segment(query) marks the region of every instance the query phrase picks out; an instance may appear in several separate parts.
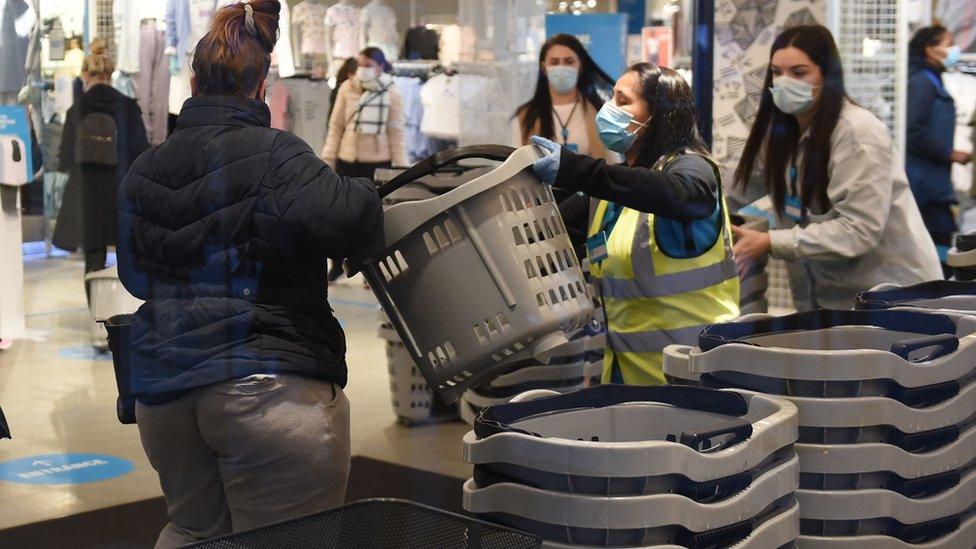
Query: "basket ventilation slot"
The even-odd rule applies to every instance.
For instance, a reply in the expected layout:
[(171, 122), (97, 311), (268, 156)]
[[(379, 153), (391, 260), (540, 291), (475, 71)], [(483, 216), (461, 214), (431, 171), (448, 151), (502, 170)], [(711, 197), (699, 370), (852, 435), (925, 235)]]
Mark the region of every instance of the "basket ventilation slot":
[(423, 237), (426, 247), (430, 255), (433, 256), (447, 249), (463, 239), (462, 235), (455, 224), (451, 219), (446, 219), (442, 225), (434, 225), (430, 232), (424, 232)]
[(379, 261), (379, 268), (386, 282), (390, 282), (404, 274), (410, 268), (401, 252), (397, 249), (394, 253)]

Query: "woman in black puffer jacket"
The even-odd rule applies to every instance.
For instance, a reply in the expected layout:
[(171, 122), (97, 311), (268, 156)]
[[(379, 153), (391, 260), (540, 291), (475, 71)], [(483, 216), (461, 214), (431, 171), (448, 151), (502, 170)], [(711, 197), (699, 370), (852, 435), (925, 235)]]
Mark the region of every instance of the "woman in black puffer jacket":
[(119, 274), (127, 290), (148, 302), (141, 307), (131, 338), (133, 390), (138, 400), (136, 415), (146, 455), (159, 474), (172, 522), (163, 531), (156, 547), (168, 547), (303, 515), (342, 504), (349, 467), (349, 405), (341, 389), (346, 384), (345, 337), (327, 302), (327, 258), (356, 256), (382, 226), (381, 204), (370, 180), (338, 177), (299, 137), (269, 128), (270, 113), (262, 98), (278, 27), (279, 1), (254, 0), (220, 9), (193, 56), (193, 97), (183, 105), (173, 136), (138, 159), (121, 188), (119, 199)]

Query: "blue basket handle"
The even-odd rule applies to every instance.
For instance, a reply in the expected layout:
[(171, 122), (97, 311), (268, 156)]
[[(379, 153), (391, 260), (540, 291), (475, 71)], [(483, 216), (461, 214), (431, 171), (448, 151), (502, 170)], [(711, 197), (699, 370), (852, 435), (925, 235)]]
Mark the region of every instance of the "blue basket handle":
[[(910, 362), (915, 363), (927, 362), (952, 353), (959, 349), (959, 339), (953, 334), (938, 334), (909, 339), (893, 343), (891, 346), (891, 352)], [(916, 351), (930, 347), (934, 347), (933, 351), (925, 356), (913, 360), (909, 358), (910, 354)]]

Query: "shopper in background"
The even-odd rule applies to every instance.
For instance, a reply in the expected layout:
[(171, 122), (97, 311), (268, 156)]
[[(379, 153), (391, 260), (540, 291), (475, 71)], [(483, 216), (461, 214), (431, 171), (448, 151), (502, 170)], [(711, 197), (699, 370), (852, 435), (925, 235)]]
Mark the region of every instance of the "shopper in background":
[[(343, 83), (355, 76), (358, 68), (358, 60), (355, 58), (350, 58), (345, 60), (336, 75), (336, 84), (331, 93), (328, 119), (331, 120), (331, 116), (334, 110), (338, 93)], [(328, 273), (327, 280), (331, 283), (337, 281), (344, 273), (341, 259), (334, 259)]]
[(271, 55), (276, 41), (280, 3), (275, 0), (256, 0), (219, 9), (193, 55), (192, 97), (184, 103), (172, 136), (140, 157), (120, 190), (119, 274), (124, 285), (134, 296), (146, 300), (131, 331), (131, 385), (138, 401), (136, 416), (146, 455), (158, 473), (172, 522), (161, 533), (157, 547), (170, 547), (309, 514), (343, 504), (350, 463), (349, 404), (342, 389), (347, 379), (345, 336), (327, 300), (326, 259), (352, 255), (368, 242), (382, 224), (382, 209), (371, 181), (337, 176), (298, 136), (270, 128), (270, 112), (264, 100)]
[(110, 83), (115, 64), (107, 54), (104, 40), (95, 40), (92, 46), (92, 53), (83, 61), (81, 77), (84, 91), (67, 112), (59, 152), (59, 169), (69, 174), (52, 241), (55, 246), (72, 252), (80, 248), (84, 251), (85, 274), (106, 268), (107, 248), (116, 244), (116, 200), (119, 187), (133, 161), (150, 146), (137, 102), (115, 90)]
[(330, 104), (328, 118), (331, 119), (331, 115), (334, 110), (338, 93), (343, 83), (344, 83), (355, 75), (358, 68), (358, 62), (357, 58), (348, 58), (343, 62), (336, 75), (336, 82), (330, 96)]
[(909, 44), (910, 75), (908, 85), (906, 156), (906, 170), (911, 189), (922, 215), (923, 220), (937, 247), (947, 278), (952, 271), (945, 263), (948, 251), (952, 244), (953, 235), (958, 228), (952, 209), (957, 202), (951, 178), (951, 163), (966, 164), (972, 160), (972, 154), (953, 149), (956, 112), (954, 100), (942, 83), (942, 73), (956, 65), (959, 58), (959, 46), (952, 46), (952, 35), (942, 26), (919, 28)]
[[(603, 147), (625, 156), (626, 166), (613, 165), (603, 159), (574, 153), (570, 148), (535, 135), (530, 140), (550, 153), (533, 165), (537, 176), (555, 187), (587, 195), (574, 194), (559, 206), (573, 239), (586, 240), (591, 276), (597, 285), (607, 318), (608, 343), (603, 381), (639, 385), (663, 384), (662, 351), (670, 343), (697, 344), (697, 337), (704, 326), (738, 317), (739, 283), (732, 258), (729, 224), (718, 170), (697, 130), (695, 102), (690, 87), (674, 70), (642, 63), (634, 66), (616, 82), (613, 100), (605, 104), (597, 115), (596, 124)], [(589, 197), (600, 199), (588, 228)]]
[(767, 253), (786, 261), (795, 305), (800, 310), (819, 308), (850, 309), (857, 293), (882, 283), (910, 285), (942, 277), (935, 247), (924, 226), (886, 127), (869, 111), (853, 103), (846, 94), (840, 57), (831, 33), (823, 26), (798, 26), (786, 30), (774, 40), (757, 116), (735, 174), (735, 193), (730, 193), (730, 201), (742, 206), (769, 194), (778, 219), (777, 228), (768, 233), (736, 228), (735, 255), (740, 271)]
[(391, 67), (380, 48), (368, 47), (359, 54), (356, 75), (340, 85), (329, 123), (329, 132), (321, 155), (340, 175), (372, 178), (376, 169), (408, 165), (405, 142), (405, 121), (402, 100), (389, 73)]
[(539, 69), (535, 91), (532, 98), (518, 108), (512, 121), (513, 143), (517, 146), (528, 145), (531, 135), (538, 135), (558, 143), (576, 153), (618, 162), (620, 157), (615, 153), (606, 149), (599, 139), (596, 124), (596, 114), (604, 104), (607, 92), (612, 90), (613, 81), (595, 62), (577, 38), (567, 34), (555, 34), (543, 44), (539, 58)]

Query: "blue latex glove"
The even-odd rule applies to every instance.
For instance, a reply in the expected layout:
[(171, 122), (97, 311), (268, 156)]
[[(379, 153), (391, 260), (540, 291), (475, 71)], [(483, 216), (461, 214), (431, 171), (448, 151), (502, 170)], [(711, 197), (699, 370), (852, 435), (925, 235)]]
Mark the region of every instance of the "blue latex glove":
[(546, 156), (536, 161), (533, 165), (533, 169), (536, 175), (544, 182), (551, 185), (555, 182), (559, 169), (561, 150), (561, 145), (539, 136), (532, 136), (530, 142), (548, 152)]
[(169, 64), (169, 72), (171, 76), (176, 76), (180, 71), (180, 65), (178, 59), (176, 55), (170, 55)]

